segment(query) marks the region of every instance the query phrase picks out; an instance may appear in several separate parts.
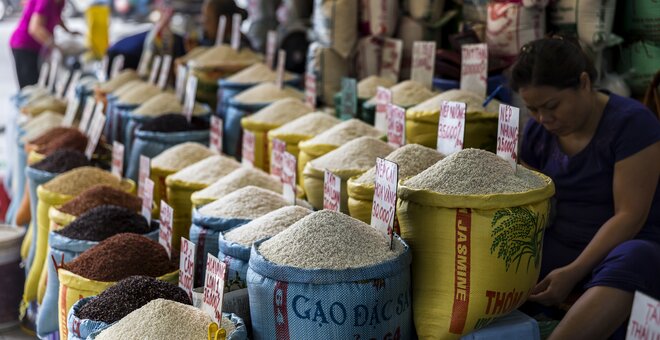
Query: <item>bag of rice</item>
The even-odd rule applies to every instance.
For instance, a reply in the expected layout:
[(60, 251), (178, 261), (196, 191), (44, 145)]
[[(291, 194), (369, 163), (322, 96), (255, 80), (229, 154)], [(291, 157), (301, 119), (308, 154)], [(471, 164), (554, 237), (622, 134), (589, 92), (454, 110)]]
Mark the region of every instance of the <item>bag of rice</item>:
[(325, 46), (331, 48), (344, 58), (348, 58), (352, 51), (357, 41), (358, 34), (357, 30), (358, 26), (358, 2), (350, 0), (315, 0), (312, 20), (314, 32), (318, 41)]
[(304, 99), (304, 94), (296, 89), (290, 87), (278, 88), (277, 85), (271, 82), (267, 82), (250, 88), (242, 92), (230, 99), (224, 121), (223, 136), (223, 151), (232, 156), (241, 159), (242, 143), (242, 138), (241, 119), (250, 115), (264, 108), (278, 100), (288, 98), (297, 99), (301, 101)]
[(354, 139), (365, 136), (385, 139), (385, 135), (382, 132), (367, 124), (356, 119), (352, 119), (336, 125), (311, 139), (299, 143), (300, 152), (298, 155), (298, 177), (302, 186), (303, 182), (303, 172), (308, 162), (321, 156)]
[(67, 105), (65, 101), (59, 99), (52, 96), (45, 96), (26, 105), (21, 108), (21, 112), (27, 115), (32, 116), (37, 116), (47, 111), (51, 111), (63, 114), (66, 110)]
[(414, 177), (399, 182), (397, 212), (403, 238), (410, 244), (415, 260), (413, 264), (413, 313), (419, 338), (454, 339), (489, 324), (492, 320), (517, 308), (524, 302), (537, 281), (540, 269), (543, 236), (549, 212), (549, 199), (554, 195), (554, 186), (548, 177), (520, 166), (514, 171), (507, 161), (490, 152), (474, 149), (466, 149), (445, 158)]
[[(362, 109), (365, 102), (376, 95), (377, 88), (378, 86), (389, 88), (395, 85), (395, 83), (392, 79), (376, 76), (370, 76), (357, 83), (358, 99), (358, 113), (357, 117), (365, 122), (369, 123), (362, 113)], [(335, 94), (334, 99), (337, 118), (341, 116), (342, 98), (341, 91)]]
[[(375, 186), (376, 169), (375, 166), (362, 174), (351, 178), (347, 181), (348, 209), (351, 216), (368, 224), (370, 223)], [(433, 149), (416, 144), (408, 144), (388, 154), (385, 158), (399, 165), (399, 178), (403, 179), (414, 176), (442, 159), (442, 155)]]
[(180, 238), (188, 236), (192, 215), (192, 207), (191, 196), (193, 192), (198, 191), (206, 187), (240, 167), (240, 164), (231, 158), (219, 155), (214, 155), (188, 166), (173, 174), (168, 176), (165, 181), (167, 188), (167, 202), (173, 208), (172, 235), (172, 248), (178, 250), (180, 245)]
[(276, 101), (250, 116), (241, 119), (241, 124), (242, 128), (253, 133), (255, 137), (254, 154), (254, 166), (268, 172), (270, 168), (270, 155), (267, 136), (268, 132), (313, 111), (314, 110), (300, 100), (292, 98), (285, 98)]
[[(432, 98), (437, 93), (435, 93), (419, 83), (411, 80), (407, 80), (392, 86), (390, 89), (392, 93), (392, 103), (405, 109), (406, 109)], [(370, 99), (363, 104), (362, 113), (363, 120), (368, 123), (373, 124), (375, 123), (376, 100), (374, 91), (374, 95), (371, 96)]]
[(466, 121), (464, 143), (464, 148), (477, 148), (494, 151), (496, 146), (499, 101), (495, 100), (491, 101), (485, 109), (482, 105), (484, 98), (471, 92), (456, 89), (444, 92), (417, 105), (410, 108), (406, 111), (406, 142), (418, 144), (436, 149), (439, 116), (441, 104), (445, 101), (466, 102)]
[(373, 137), (361, 137), (348, 142), (330, 152), (307, 163), (303, 172), (303, 182), (307, 200), (317, 209), (323, 209), (324, 175), (326, 169), (330, 171), (341, 178), (341, 199), (340, 206), (342, 212), (348, 213), (348, 203), (347, 182), (349, 178), (360, 174), (375, 166), (377, 157), (384, 157), (396, 149), (389, 144)]
[(341, 88), (341, 79), (348, 76), (350, 71), (350, 59), (343, 57), (331, 48), (325, 47), (318, 42), (312, 42), (309, 47), (307, 57), (307, 64), (306, 68), (307, 72), (312, 73), (316, 76), (316, 88), (318, 101), (320, 105), (333, 105), (333, 97)]
[(320, 112), (312, 112), (268, 132), (269, 148), (269, 155), (272, 151), (273, 139), (278, 139), (286, 143), (286, 151), (297, 157), (299, 153), (298, 143), (310, 139), (323, 132), (340, 123), (340, 120), (328, 114)]
[(542, 38), (545, 33), (545, 9), (536, 7), (526, 7), (520, 3), (500, 3), (492, 2), (488, 4), (486, 39), (488, 46), (488, 50), (490, 55), (513, 59), (517, 56), (522, 46), (529, 42)]
[(211, 203), (241, 188), (248, 186), (254, 186), (270, 190), (277, 193), (282, 193), (282, 184), (280, 180), (263, 171), (253, 168), (241, 167), (221, 178), (209, 186), (192, 194), (191, 199), (193, 206), (198, 207)]
[(391, 251), (387, 239), (373, 228), (347, 215), (327, 210), (309, 214), (268, 240), (254, 243), (251, 253), (247, 278), (254, 339), (295, 339), (302, 338), (325, 339), (333, 338), (344, 339), (352, 338), (367, 339), (413, 339), (412, 312), (410, 290), (410, 273), (411, 253), (405, 242), (395, 237)]

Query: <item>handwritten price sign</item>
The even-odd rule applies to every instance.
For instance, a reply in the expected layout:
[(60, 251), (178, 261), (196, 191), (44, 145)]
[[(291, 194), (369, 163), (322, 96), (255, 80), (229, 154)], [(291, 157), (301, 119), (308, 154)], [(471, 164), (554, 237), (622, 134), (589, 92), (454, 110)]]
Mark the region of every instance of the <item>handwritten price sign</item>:
[(210, 143), (211, 149), (219, 154), (222, 154), (223, 148), (223, 120), (215, 115), (211, 115), (210, 134)]
[(433, 76), (435, 64), (436, 46), (436, 42), (425, 42), (419, 41), (413, 43), (413, 51), (412, 68), (411, 79), (421, 84), (430, 89), (432, 86)]
[(188, 240), (181, 236), (180, 262), (180, 266), (179, 279), (178, 285), (188, 293), (190, 299), (192, 300), (192, 295), (194, 279), (195, 260), (196, 252), (196, 245), (192, 242)]
[(242, 141), (242, 165), (249, 167), (253, 167), (255, 159), (255, 147), (256, 139), (254, 133), (247, 130), (244, 130)]
[(160, 221), (159, 238), (159, 242), (166, 250), (170, 259), (172, 254), (172, 232), (173, 210), (166, 202), (161, 200), (160, 209)]
[(324, 184), (323, 209), (332, 210), (330, 211), (340, 212), (341, 208), (341, 178), (330, 171), (326, 169), (324, 175)]
[(114, 140), (112, 150), (112, 163), (111, 170), (112, 174), (122, 179), (123, 166), (124, 152), (125, 148), (123, 144)]
[(465, 116), (466, 112), (466, 103), (444, 101), (441, 106), (438, 128), (437, 147), (438, 152), (446, 156), (450, 155), (463, 149), (464, 143)]
[(377, 158), (375, 187), (371, 217), (371, 226), (377, 229), (390, 239), (390, 247), (391, 247), (393, 235), (393, 226), (396, 212), (396, 208), (398, 181), (398, 164), (382, 158)]
[(461, 68), (460, 89), (472, 92), (482, 97), (486, 96), (487, 87), (488, 65), (488, 51), (487, 44), (465, 44), (461, 46), (462, 51)]
[(627, 331), (627, 335), (626, 339), (633, 340), (660, 339), (660, 302), (638, 291), (635, 293), (633, 305)]
[(273, 139), (272, 144), (272, 148), (270, 169), (271, 175), (272, 175), (278, 178), (282, 178), (282, 161), (283, 155), (286, 151), (286, 143), (279, 139)]
[(402, 40), (389, 38), (386, 38), (384, 42), (382, 53), (381, 61), (381, 65), (380, 76), (398, 82), (401, 67), (403, 44)]
[(500, 104), (499, 111), (498, 133), (497, 142), (497, 155), (508, 161), (514, 170), (515, 172), (518, 158), (519, 119), (519, 108), (503, 104)]
[(208, 255), (206, 267), (206, 272), (202, 310), (208, 314), (218, 325), (221, 325), (222, 317), (222, 312), (221, 314), (224, 292), (224, 281), (226, 270), (226, 264), (222, 262), (216, 257), (211, 254)]
[(282, 174), (281, 179), (283, 186), (283, 195), (292, 205), (296, 205), (296, 192), (297, 170), (297, 160), (295, 156), (285, 151), (282, 156)]
[(312, 108), (316, 108), (317, 103), (316, 102), (317, 93), (316, 84), (317, 79), (315, 74), (309, 72), (305, 74), (305, 100), (306, 104)]
[(387, 131), (388, 143), (397, 147), (402, 147), (405, 143), (405, 110), (401, 107), (391, 104), (387, 105)]
[(376, 100), (376, 104), (375, 127), (382, 131), (387, 131), (387, 109), (389, 104), (392, 104), (392, 91), (384, 87), (377, 87)]

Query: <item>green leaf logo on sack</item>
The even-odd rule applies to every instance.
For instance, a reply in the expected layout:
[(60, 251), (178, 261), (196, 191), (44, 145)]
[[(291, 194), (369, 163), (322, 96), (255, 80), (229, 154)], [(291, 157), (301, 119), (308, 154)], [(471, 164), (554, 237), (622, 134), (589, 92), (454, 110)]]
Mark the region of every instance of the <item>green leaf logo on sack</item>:
[(518, 272), (521, 263), (526, 256), (527, 260), (525, 269), (528, 273), (529, 267), (533, 259), (534, 267), (538, 268), (540, 264), (544, 230), (546, 222), (546, 216), (539, 213), (535, 213), (526, 208), (520, 207), (514, 207), (498, 210), (493, 217), (492, 224), (491, 238), (493, 239), (490, 251), (493, 255), (497, 249), (497, 258), (502, 259), (505, 263), (506, 271), (508, 272), (512, 264), (516, 264), (515, 271)]

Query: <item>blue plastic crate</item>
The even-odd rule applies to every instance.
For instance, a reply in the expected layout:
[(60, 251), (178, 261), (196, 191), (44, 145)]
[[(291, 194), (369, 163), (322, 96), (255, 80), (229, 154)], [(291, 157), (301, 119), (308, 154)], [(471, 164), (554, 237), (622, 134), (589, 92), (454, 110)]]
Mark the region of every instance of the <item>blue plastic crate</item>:
[(540, 332), (536, 320), (517, 310), (516, 310), (507, 315), (494, 320), (491, 324), (486, 327), (473, 332), (462, 337), (461, 340), (507, 340), (511, 339), (540, 340)]

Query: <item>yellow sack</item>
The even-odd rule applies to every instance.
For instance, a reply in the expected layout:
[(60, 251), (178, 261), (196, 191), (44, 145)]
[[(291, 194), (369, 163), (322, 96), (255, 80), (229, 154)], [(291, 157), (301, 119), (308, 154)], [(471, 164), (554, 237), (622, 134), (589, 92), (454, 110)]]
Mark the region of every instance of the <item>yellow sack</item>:
[[(480, 111), (467, 111), (466, 116), (464, 143), (464, 148), (474, 148), (486, 150), (494, 152), (496, 148), (497, 136), (497, 132), (498, 114)], [(436, 111), (417, 111), (413, 109), (406, 110), (406, 140), (407, 144), (415, 143), (435, 149), (437, 142), (437, 134), (439, 119), (439, 107)], [(467, 109), (470, 110), (470, 105)]]
[(23, 261), (27, 260), (29, 251), (31, 246), (31, 243), (33, 232), (34, 227), (31, 225), (27, 230), (21, 245), (21, 251), (20, 249), (21, 258)]
[[(60, 211), (54, 207), (49, 208), (50, 227), (50, 231), (57, 231), (63, 229), (77, 218), (74, 216)], [(47, 278), (48, 266), (50, 259), (46, 258), (46, 263), (43, 267), (38, 284), (37, 296), (37, 300), (40, 305), (42, 304), (45, 295), (47, 284)]]
[(300, 151), (298, 155), (298, 175), (299, 184), (304, 187), (302, 188), (307, 192), (303, 179), (304, 171), (307, 163), (332, 151), (339, 147), (338, 145), (320, 144), (308, 145), (303, 142), (298, 145)]
[(192, 68), (192, 74), (198, 78), (198, 84), (196, 96), (197, 101), (208, 104), (215, 110), (217, 103), (218, 80), (228, 77), (250, 66), (250, 64), (237, 64), (235, 65), (229, 65), (221, 67), (207, 68), (198, 68), (196, 67)]
[[(58, 268), (58, 275), (60, 283), (58, 305), (58, 317), (59, 323), (60, 339), (64, 339), (68, 338), (67, 316), (70, 309), (76, 302), (83, 298), (97, 295), (117, 282), (104, 282), (87, 279), (62, 268)], [(164, 275), (157, 279), (177, 285), (178, 281), (179, 271), (175, 271)]]
[(180, 238), (183, 237), (189, 238), (189, 231), (192, 221), (192, 204), (191, 197), (194, 192), (205, 188), (207, 185), (203, 184), (186, 182), (178, 180), (173, 180), (171, 179), (167, 181), (167, 202), (173, 209), (172, 236), (172, 249), (180, 249)]
[[(324, 169), (317, 169), (311, 166), (309, 162), (305, 167), (303, 174), (304, 185), (307, 199), (314, 208), (319, 209), (323, 209), (324, 173), (325, 175)], [(341, 170), (332, 172), (341, 178), (341, 196), (340, 207), (342, 213), (348, 214), (348, 203), (347, 182), (350, 177), (359, 176), (367, 170)]]
[(494, 319), (519, 307), (526, 299), (537, 281), (540, 269), (544, 229), (547, 223), (550, 205), (548, 200), (554, 195), (554, 185), (548, 177), (537, 173), (547, 183), (544, 187), (521, 193), (482, 195), (446, 195), (428, 191), (408, 188), (400, 180), (397, 214), (401, 230), (401, 235), (409, 244), (413, 252), (413, 312), (415, 325), (420, 339), (458, 339), (461, 335), (485, 326)]
[(242, 119), (241, 123), (244, 129), (254, 134), (255, 138), (254, 153), (254, 167), (268, 172), (270, 171), (270, 155), (267, 134), (271, 128), (263, 129), (263, 127), (257, 128), (256, 124), (244, 123), (246, 119)]
[(47, 157), (46, 156), (33, 150), (28, 154), (28, 161), (27, 159), (28, 164), (35, 164), (45, 159)]
[(368, 224), (371, 222), (371, 216), (375, 186), (373, 183), (368, 184), (355, 182), (355, 180), (360, 176), (354, 176), (349, 179), (347, 183), (347, 192), (348, 198), (347, 202), (349, 214), (352, 217), (362, 221)]
[(109, 45), (110, 9), (108, 5), (90, 5), (85, 13), (88, 29), (86, 36), (87, 47), (89, 48), (91, 54), (94, 59), (100, 59), (104, 56)]
[(167, 176), (175, 173), (177, 171), (171, 171), (152, 166), (150, 172), (150, 179), (154, 182), (153, 199), (153, 203), (155, 207), (153, 212), (153, 216), (159, 216), (160, 210), (160, 203), (162, 199), (170, 205), (172, 204), (168, 201), (166, 181)]

